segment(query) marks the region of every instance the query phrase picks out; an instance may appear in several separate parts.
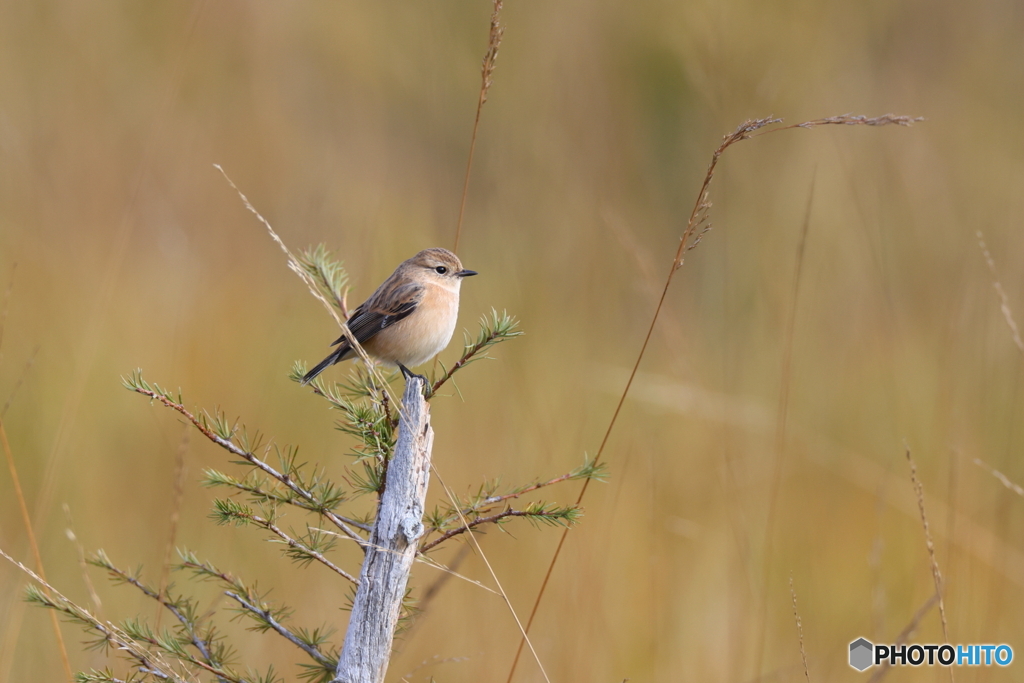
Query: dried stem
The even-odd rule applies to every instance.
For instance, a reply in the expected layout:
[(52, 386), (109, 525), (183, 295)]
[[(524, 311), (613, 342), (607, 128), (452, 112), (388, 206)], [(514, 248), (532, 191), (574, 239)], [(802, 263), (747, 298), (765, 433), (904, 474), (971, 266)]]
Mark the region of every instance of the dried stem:
[[(215, 168), (220, 172), (231, 187), (236, 191), (244, 205), (264, 226), (273, 240), (286, 255), (289, 268), (300, 277), (314, 297), (318, 299), (332, 315), (349, 343), (365, 364), (368, 372), (378, 379), (385, 391), (389, 391), (375, 364), (352, 334), (347, 325), (346, 321), (341, 318), (331, 303), (318, 289), (315, 279), (303, 266), (301, 262), (288, 248), (269, 223), (252, 204), (247, 197), (235, 184), (220, 165), (214, 164)], [(401, 406), (399, 402), (392, 397), (395, 404)]]
[[(169, 581), (170, 571), (173, 554), (176, 543), (181, 507), (184, 495), (185, 476), (186, 476), (185, 458), (190, 442), (190, 432), (186, 424), (182, 431), (182, 435), (176, 455), (175, 462), (175, 472), (172, 507), (169, 522), (168, 538), (165, 547), (164, 557), (162, 565), (158, 592), (160, 596), (165, 596)], [(158, 612), (155, 627), (159, 631), (162, 612)]]
[(494, 0), (491, 18), (487, 50), (482, 62), (481, 77), (481, 87), (479, 93), (464, 181), (453, 251), (457, 253), (459, 247), (468, 191), (469, 184), (482, 108), (487, 99), (488, 92), (493, 82), (492, 77), (496, 64), (496, 59), (505, 28), (500, 23), (500, 12), (502, 8), (502, 0)]
[[(489, 572), (502, 598), (513, 617), (522, 635), (520, 646), (520, 651), (524, 643), (528, 646), (546, 683), (550, 683), (550, 680), (536, 650), (531, 641), (528, 634), (529, 626), (524, 627), (522, 622), (502, 586), (493, 568), (478, 542), (474, 534), (470, 534), (469, 538), (472, 545), (483, 561)], [(470, 526), (466, 519), (461, 513), (455, 496), (435, 469), (435, 473), (446, 494), (459, 514), (464, 528)]]
[(996, 265), (986, 245), (982, 231), (978, 230), (976, 233), (980, 247), (992, 276), (992, 284), (1000, 300), (1000, 307), (1007, 324), (1010, 329), (1014, 343), (1020, 353), (1024, 356), (1024, 340), (1022, 340), (1020, 333), (1012, 314), (1008, 297), (998, 278), (996, 269)]
[[(669, 269), (667, 277), (642, 345), (623, 391), (617, 404), (594, 460), (600, 463), (604, 450), (644, 356), (661, 311), (675, 272), (682, 266), (689, 242), (699, 227), (707, 223), (711, 206), (709, 199), (709, 188), (721, 155), (734, 144), (758, 135), (794, 128), (812, 128), (825, 125), (865, 125), (872, 126), (895, 125), (907, 126), (922, 119), (888, 114), (874, 118), (846, 114), (763, 131), (765, 127), (782, 122), (779, 118), (769, 117), (745, 121), (733, 132), (724, 136), (723, 141), (713, 154), (704, 179)], [(562, 534), (535, 600), (525, 629), (528, 634), (534, 620), (567, 536), (567, 530)], [(525, 638), (521, 640), (506, 680), (511, 683), (525, 642)], [(586, 479), (575, 504), (580, 505), (590, 483), (590, 479)]]
[(774, 464), (769, 493), (768, 508), (765, 518), (764, 555), (766, 568), (764, 572), (761, 597), (761, 612), (758, 626), (757, 650), (755, 672), (760, 673), (764, 651), (764, 640), (767, 629), (768, 611), (768, 596), (771, 577), (770, 567), (774, 549), (774, 533), (779, 495), (785, 464), (789, 397), (790, 393), (793, 343), (800, 290), (803, 260), (810, 223), (816, 176), (812, 176), (800, 238), (797, 247), (790, 311), (784, 339), (779, 398), (776, 415)]
[(67, 503), (63, 503), (62, 508), (68, 525), (65, 531), (67, 538), (74, 544), (83, 582), (85, 585), (94, 610), (98, 617), (101, 615), (102, 602), (89, 575), (88, 568), (88, 562), (84, 547), (79, 539), (78, 539), (70, 507)]
[(36, 344), (29, 358), (23, 366), (22, 370), (11, 391), (6, 402), (0, 410), (0, 419), (6, 416), (6, 414), (30, 370), (34, 364), (35, 359), (41, 347), (39, 344)]
[[(26, 533), (39, 576), (39, 581), (45, 591), (50, 591), (49, 585), (46, 581), (42, 559), (30, 516), (21, 486), (20, 480), (11, 450), (2, 417), (0, 417), (0, 440), (11, 477)], [(68, 680), (72, 679), (72, 671), (57, 617), (55, 612), (51, 611), (51, 620), (63, 667)]]
[(804, 636), (802, 626), (802, 621), (798, 611), (797, 600), (792, 576), (790, 575), (789, 584), (792, 601), (794, 616), (798, 633), (800, 651), (803, 669), (807, 682), (810, 683), (810, 679), (806, 653), (804, 645)]
[(1024, 488), (1009, 479), (1006, 475), (990, 466), (982, 460), (975, 458), (973, 462), (987, 471), (1003, 484), (1004, 486), (1018, 495), (1024, 497)]
[[(894, 645), (902, 645), (906, 643), (918, 627), (921, 621), (928, 612), (940, 600), (940, 594), (934, 592), (929, 598), (917, 611), (907, 625), (898, 635), (894, 642)], [(877, 683), (882, 680), (891, 668), (888, 660), (885, 660), (873, 674), (867, 683)]]
[[(925, 509), (923, 486), (917, 476), (916, 465), (912, 457), (909, 445), (905, 445), (905, 454), (910, 467), (910, 473), (912, 482), (917, 500), (931, 566), (935, 592), (938, 597), (938, 604), (943, 634), (944, 643), (949, 643), (948, 629), (942, 594), (943, 588), (943, 581), (937, 560), (928, 520)], [(953, 674), (952, 667), (948, 667), (950, 675), (950, 680), (953, 681)]]

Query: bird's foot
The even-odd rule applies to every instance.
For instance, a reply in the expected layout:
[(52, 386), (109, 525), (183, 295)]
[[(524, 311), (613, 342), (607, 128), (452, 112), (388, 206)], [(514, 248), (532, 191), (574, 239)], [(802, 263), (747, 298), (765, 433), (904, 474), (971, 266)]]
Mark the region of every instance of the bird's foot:
[(402, 373), (403, 377), (407, 380), (412, 377), (417, 378), (423, 381), (425, 388), (429, 386), (429, 382), (424, 375), (417, 374), (410, 371), (407, 367), (400, 363), (398, 365)]

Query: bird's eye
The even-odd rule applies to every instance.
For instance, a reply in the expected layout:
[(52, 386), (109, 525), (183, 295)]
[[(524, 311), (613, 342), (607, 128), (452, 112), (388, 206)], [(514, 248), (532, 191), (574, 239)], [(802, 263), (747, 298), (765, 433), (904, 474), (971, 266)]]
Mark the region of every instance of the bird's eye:
[(444, 266), (437, 266), (434, 270), (439, 274), (443, 275), (447, 273), (448, 272), (448, 268)]

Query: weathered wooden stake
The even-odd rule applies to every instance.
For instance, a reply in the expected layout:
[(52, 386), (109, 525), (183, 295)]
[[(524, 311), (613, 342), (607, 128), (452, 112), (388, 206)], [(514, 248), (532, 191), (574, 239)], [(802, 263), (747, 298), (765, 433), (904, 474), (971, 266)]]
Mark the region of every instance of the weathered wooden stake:
[(423, 531), (424, 504), (428, 485), (433, 434), (429, 421), (429, 407), (424, 398), (425, 381), (415, 376), (407, 378), (396, 448), (386, 472), (386, 486), (366, 552), (341, 656), (332, 683), (382, 683), (389, 663), (394, 634), (409, 576)]

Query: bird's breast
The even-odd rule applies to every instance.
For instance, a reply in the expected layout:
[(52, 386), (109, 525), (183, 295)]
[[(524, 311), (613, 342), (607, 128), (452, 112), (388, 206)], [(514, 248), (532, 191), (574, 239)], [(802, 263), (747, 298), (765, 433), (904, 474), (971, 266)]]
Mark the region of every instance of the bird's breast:
[(454, 332), (457, 320), (459, 298), (458, 293), (441, 287), (428, 287), (413, 313), (401, 321), (383, 330), (372, 338), (364, 345), (369, 353), (379, 360), (392, 365), (400, 363), (408, 367), (417, 366), (431, 359), (448, 345)]

